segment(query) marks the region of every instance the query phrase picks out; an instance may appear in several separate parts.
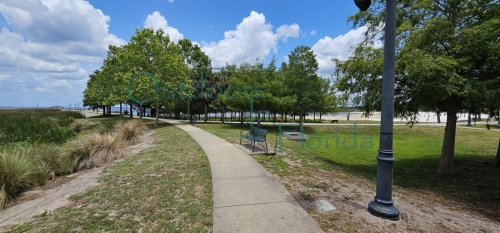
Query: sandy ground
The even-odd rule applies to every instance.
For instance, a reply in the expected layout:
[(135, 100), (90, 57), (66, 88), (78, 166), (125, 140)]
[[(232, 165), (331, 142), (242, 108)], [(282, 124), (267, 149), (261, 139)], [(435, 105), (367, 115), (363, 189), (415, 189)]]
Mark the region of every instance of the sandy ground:
[[(307, 177), (275, 177), (291, 189), (292, 194), (317, 222), (326, 222), (332, 225), (327, 232), (346, 232), (348, 228), (358, 230), (355, 232), (493, 232), (500, 232), (500, 224), (494, 221), (462, 209), (459, 204), (444, 200), (432, 194), (427, 194), (410, 191), (398, 187), (394, 187), (393, 198), (401, 213), (401, 219), (397, 221), (385, 220), (371, 215), (367, 210), (368, 202), (373, 201), (375, 193), (375, 182), (359, 178), (354, 178), (336, 171), (329, 171), (319, 170)], [(323, 213), (317, 211), (314, 202), (318, 200), (327, 200), (338, 209), (333, 212), (340, 215), (339, 219), (331, 220), (332, 213)], [(291, 167), (301, 167), (300, 162), (288, 158), (283, 160)], [(306, 180), (323, 188), (312, 189), (303, 185)], [(299, 194), (303, 192), (313, 193), (308, 201)]]
[[(89, 190), (99, 185), (98, 179), (104, 167), (117, 162), (123, 161), (124, 158), (93, 169), (82, 171), (65, 176), (57, 178), (45, 184), (45, 185), (24, 193), (18, 198), (9, 204), (6, 209), (0, 211), (0, 232), (7, 231), (13, 225), (20, 224), (30, 219), (34, 216), (42, 213), (46, 211), (51, 212), (56, 209), (71, 204), (71, 202), (68, 198), (73, 195)], [(147, 148), (153, 145), (153, 135), (154, 131), (148, 131), (143, 137), (142, 142), (130, 147), (132, 151), (130, 155), (134, 155)]]

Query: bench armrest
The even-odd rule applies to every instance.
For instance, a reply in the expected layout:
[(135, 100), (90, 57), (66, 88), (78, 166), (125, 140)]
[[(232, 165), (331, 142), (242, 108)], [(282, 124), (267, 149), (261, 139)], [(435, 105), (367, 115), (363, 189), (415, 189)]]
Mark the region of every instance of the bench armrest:
[[(240, 132), (240, 136), (249, 135), (250, 133), (250, 131), (246, 130), (241, 130)], [(245, 134), (243, 134), (243, 132), (248, 132)]]

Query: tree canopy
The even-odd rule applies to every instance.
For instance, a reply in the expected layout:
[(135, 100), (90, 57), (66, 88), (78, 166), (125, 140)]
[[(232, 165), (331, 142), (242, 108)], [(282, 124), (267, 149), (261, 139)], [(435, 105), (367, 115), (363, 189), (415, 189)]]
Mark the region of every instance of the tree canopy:
[[(500, 18), (498, 1), (487, 0), (417, 1), (404, 0), (398, 2), (397, 14), (395, 98), (395, 113), (397, 117), (412, 117), (421, 110), (429, 110), (447, 113), (447, 120), (442, 149), (437, 175), (442, 177), (454, 174), (454, 154), (457, 114), (461, 112), (482, 112), (488, 108), (497, 108), (497, 98), (500, 81), (500, 73), (498, 67), (500, 60), (499, 52), (500, 32), (498, 23)], [(372, 9), (352, 15), (349, 20), (353, 22), (355, 27), (363, 25), (368, 28), (365, 37), (365, 41), (356, 48), (352, 56), (346, 61), (333, 60), (336, 65), (335, 75), (338, 79), (337, 87), (347, 95), (355, 95), (354, 101), (362, 105), (364, 111), (368, 113), (380, 110), (381, 84), (383, 53), (381, 49), (374, 46), (374, 41), (380, 38), (385, 18), (384, 1), (376, 0)]]

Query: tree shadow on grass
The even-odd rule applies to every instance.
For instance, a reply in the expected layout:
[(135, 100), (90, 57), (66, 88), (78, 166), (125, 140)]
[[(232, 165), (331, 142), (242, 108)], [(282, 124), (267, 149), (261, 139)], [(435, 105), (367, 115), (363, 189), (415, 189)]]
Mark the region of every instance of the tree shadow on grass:
[[(492, 161), (487, 161), (488, 156), (473, 156), (457, 154), (455, 158), (455, 175), (449, 178), (441, 179), (434, 175), (437, 169), (439, 161), (439, 156), (431, 155), (422, 155), (421, 158), (403, 159), (396, 158), (393, 174), (393, 185), (420, 192), (431, 192), (441, 197), (446, 200), (450, 200), (464, 205), (470, 210), (489, 219), (500, 222), (500, 183), (499, 181), (500, 169), (493, 166)], [(339, 163), (329, 158), (321, 157), (320, 160), (330, 165), (332, 169), (342, 167), (353, 174), (359, 174), (375, 182), (377, 169), (376, 164), (372, 165), (364, 164), (345, 164)]]

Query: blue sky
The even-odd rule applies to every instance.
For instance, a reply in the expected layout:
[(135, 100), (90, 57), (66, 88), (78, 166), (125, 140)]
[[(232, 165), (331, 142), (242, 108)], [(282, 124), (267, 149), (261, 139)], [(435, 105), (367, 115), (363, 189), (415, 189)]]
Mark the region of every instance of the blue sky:
[(45, 106), (77, 104), (81, 103), (83, 91), (90, 73), (101, 66), (109, 44), (120, 45), (128, 41), (137, 28), (143, 27), (162, 28), (175, 40), (186, 38), (199, 44), (203, 51), (211, 58), (213, 67), (220, 67), (227, 62), (239, 64), (246, 61), (253, 62), (257, 58), (268, 62), (274, 55), (281, 62), (287, 60), (286, 56), (297, 46), (306, 45), (312, 48), (317, 57), (320, 67), (319, 74), (330, 76), (334, 68), (331, 58), (335, 57), (344, 60), (350, 55), (350, 47), (361, 42), (364, 28), (353, 29), (351, 24), (347, 24), (347, 18), (358, 10), (352, 1), (328, 1), (324, 0), (302, 1), (287, 1), (171, 0), (124, 0), (120, 1), (104, 0), (1, 0), (0, 5), (0, 101), (0, 106)]

